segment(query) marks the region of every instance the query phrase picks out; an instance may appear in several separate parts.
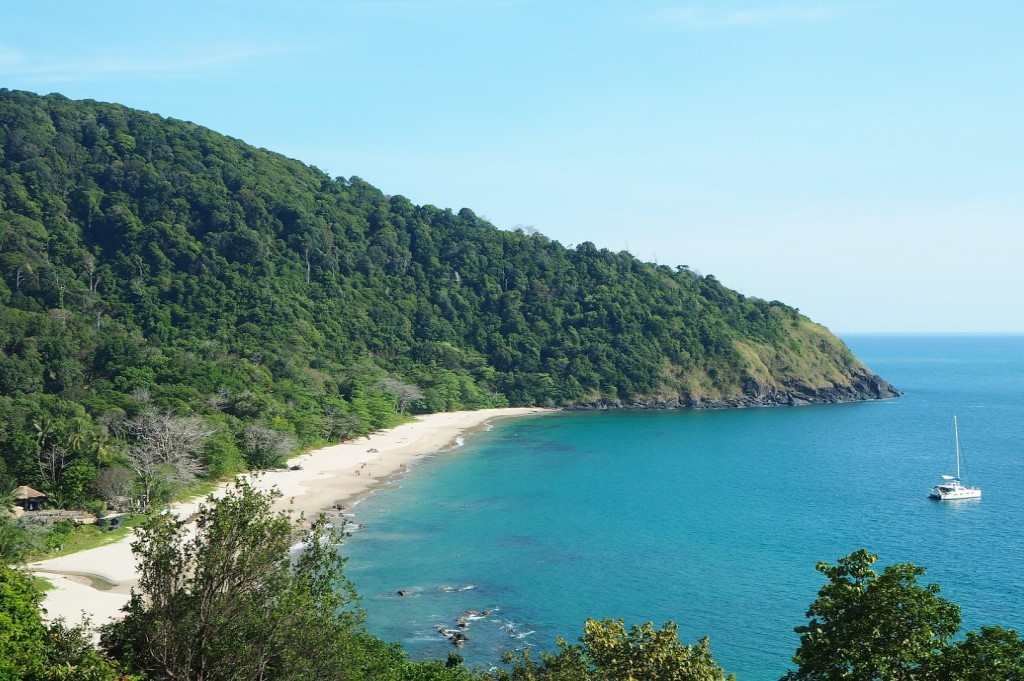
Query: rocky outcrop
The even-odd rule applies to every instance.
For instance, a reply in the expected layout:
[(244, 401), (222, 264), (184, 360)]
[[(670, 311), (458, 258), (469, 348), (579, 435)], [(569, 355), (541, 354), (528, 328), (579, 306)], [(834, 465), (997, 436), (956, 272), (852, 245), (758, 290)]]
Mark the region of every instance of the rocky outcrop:
[(814, 404), (829, 404), (897, 398), (903, 394), (888, 382), (867, 370), (859, 368), (853, 371), (848, 384), (835, 384), (824, 387), (814, 387), (795, 380), (780, 387), (764, 386), (752, 377), (746, 377), (741, 383), (736, 395), (719, 398), (705, 398), (684, 394), (673, 397), (638, 398), (627, 400), (612, 400), (604, 399), (567, 405), (568, 409), (582, 410), (633, 409), (714, 409), (787, 406), (800, 406)]

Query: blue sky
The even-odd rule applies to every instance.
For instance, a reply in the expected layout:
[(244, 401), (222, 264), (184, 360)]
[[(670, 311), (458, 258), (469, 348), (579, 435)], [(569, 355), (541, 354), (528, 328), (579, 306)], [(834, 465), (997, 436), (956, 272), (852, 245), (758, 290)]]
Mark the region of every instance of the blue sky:
[(530, 226), (568, 245), (585, 240), (667, 264), (686, 264), (748, 294), (788, 302), (837, 331), (1024, 331), (1024, 2), (913, 1), (567, 2), (420, 0), (267, 3), (261, 2), (79, 3), (37, 1), (8, 4), (0, 28), (0, 86), (117, 102), (198, 123), (309, 162), (334, 175), (358, 175), (392, 194), (456, 209), (467, 205), (502, 227)]

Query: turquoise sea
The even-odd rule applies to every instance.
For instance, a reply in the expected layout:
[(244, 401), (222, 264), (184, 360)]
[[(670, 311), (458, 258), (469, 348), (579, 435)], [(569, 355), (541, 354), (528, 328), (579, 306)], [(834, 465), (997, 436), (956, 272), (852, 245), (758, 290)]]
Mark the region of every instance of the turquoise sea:
[[(960, 604), (968, 628), (987, 623), (1024, 627), (1024, 337), (859, 336), (845, 339), (864, 361), (907, 394), (898, 400), (845, 405), (723, 411), (569, 413), (504, 421), (468, 438), (464, 448), (427, 459), (405, 478), (367, 498), (356, 510), (362, 528), (347, 542), (348, 572), (362, 595), (371, 631), (401, 643), (416, 657), (444, 657), (451, 648), (434, 630), (469, 609), (496, 611), (471, 623), (463, 656), (472, 664), (496, 664), (502, 651), (523, 646), (549, 647), (558, 634), (575, 639), (586, 617), (622, 617), (628, 622), (676, 620), (686, 641), (708, 634), (716, 658), (742, 681), (779, 679), (798, 641), (794, 632), (821, 582), (813, 566), (864, 546), (880, 554), (883, 563), (910, 561), (924, 565), (949, 598)], [(959, 415), (968, 480), (985, 488), (983, 500), (939, 503), (925, 497), (938, 475), (953, 467), (951, 416)]]

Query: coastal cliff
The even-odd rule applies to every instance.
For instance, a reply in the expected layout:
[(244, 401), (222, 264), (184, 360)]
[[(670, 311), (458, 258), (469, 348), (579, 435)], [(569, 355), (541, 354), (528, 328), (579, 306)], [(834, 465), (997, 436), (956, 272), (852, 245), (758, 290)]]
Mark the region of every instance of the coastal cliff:
[(773, 345), (736, 340), (735, 347), (739, 359), (738, 380), (718, 381), (706, 369), (687, 372), (678, 381), (667, 380), (659, 392), (626, 400), (600, 398), (573, 403), (569, 408), (582, 410), (627, 408), (644, 409), (710, 409), (830, 404), (895, 398), (902, 394), (898, 389), (863, 365), (842, 342), (823, 327), (805, 319), (789, 328), (787, 341)]
[(833, 404), (873, 400), (889, 399), (899, 397), (902, 393), (888, 382), (864, 368), (855, 372), (850, 378), (850, 383), (820, 387), (799, 383), (769, 389), (757, 384), (743, 386), (750, 391), (736, 396), (705, 397), (682, 392), (679, 396), (638, 397), (627, 401), (602, 399), (591, 402), (583, 401), (567, 405), (569, 410), (641, 409), (716, 409), (795, 406), (819, 404)]

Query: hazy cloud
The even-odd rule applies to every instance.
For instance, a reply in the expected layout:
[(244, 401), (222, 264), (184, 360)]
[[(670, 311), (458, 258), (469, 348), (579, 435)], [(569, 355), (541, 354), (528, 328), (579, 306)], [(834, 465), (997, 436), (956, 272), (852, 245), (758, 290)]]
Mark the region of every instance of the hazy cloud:
[(239, 46), (220, 46), (212, 48), (198, 48), (171, 55), (151, 56), (115, 55), (93, 55), (74, 58), (51, 59), (36, 57), (17, 50), (0, 46), (0, 75), (8, 77), (19, 77), (41, 82), (69, 82), (100, 79), (107, 76), (128, 75), (160, 76), (185, 75), (283, 53), (288, 50), (277, 48)]
[(779, 5), (729, 9), (711, 6), (683, 5), (660, 8), (654, 14), (654, 18), (661, 23), (687, 29), (707, 29), (737, 27), (748, 27), (781, 24), (804, 23), (815, 23), (831, 20), (843, 12), (840, 7), (829, 5)]

